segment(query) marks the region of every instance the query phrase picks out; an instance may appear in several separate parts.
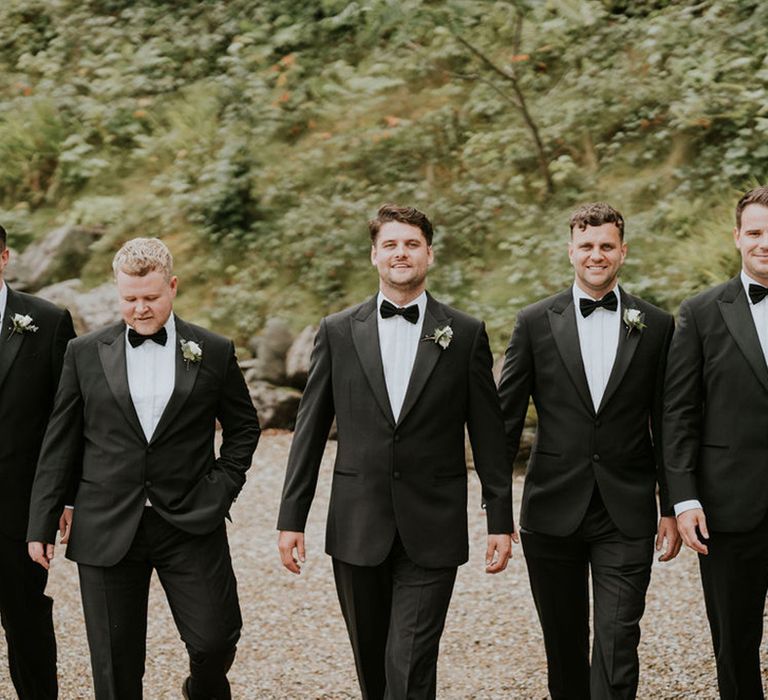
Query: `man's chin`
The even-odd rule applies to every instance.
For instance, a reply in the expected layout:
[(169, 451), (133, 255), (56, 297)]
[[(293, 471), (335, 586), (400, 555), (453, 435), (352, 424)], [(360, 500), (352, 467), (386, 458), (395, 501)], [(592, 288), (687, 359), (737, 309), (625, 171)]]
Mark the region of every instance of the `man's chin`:
[(161, 327), (154, 323), (138, 323), (134, 322), (132, 326), (135, 331), (141, 335), (152, 335), (158, 331)]

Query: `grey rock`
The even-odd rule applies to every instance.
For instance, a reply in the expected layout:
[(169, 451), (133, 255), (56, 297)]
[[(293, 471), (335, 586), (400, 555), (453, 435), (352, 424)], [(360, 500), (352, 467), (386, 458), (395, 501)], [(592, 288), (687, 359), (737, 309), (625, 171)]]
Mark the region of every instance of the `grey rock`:
[(263, 380), (275, 385), (282, 385), (286, 379), (286, 355), (293, 341), (293, 337), (289, 326), (284, 320), (277, 318), (271, 318), (266, 323), (263, 330), (249, 341), (249, 346), (255, 357), (255, 361), (252, 367), (254, 379)]
[(4, 279), (10, 286), (19, 291), (26, 291), (28, 288), (26, 281), (27, 274), (20, 254), (9, 246), (9, 262), (3, 274)]
[(103, 234), (103, 229), (68, 225), (53, 230), (42, 239), (29, 245), (19, 257), (20, 263), (17, 273), (26, 289), (34, 291), (78, 273), (90, 256), (90, 248), (93, 242)]
[(295, 387), (303, 389), (306, 385), (311, 356), (318, 327), (310, 325), (304, 328), (295, 339), (287, 353), (286, 358), (286, 379), (288, 384)]
[(45, 287), (37, 292), (39, 296), (68, 309), (72, 315), (76, 331), (80, 334), (100, 328), (120, 320), (120, 314), (115, 286), (113, 282), (107, 282), (90, 290), (84, 290), (82, 282), (78, 279), (72, 279)]
[(258, 412), (261, 429), (275, 428), (292, 430), (295, 425), (296, 417), (302, 392), (290, 387), (275, 386), (265, 381), (253, 380), (249, 384), (249, 392), (252, 400)]

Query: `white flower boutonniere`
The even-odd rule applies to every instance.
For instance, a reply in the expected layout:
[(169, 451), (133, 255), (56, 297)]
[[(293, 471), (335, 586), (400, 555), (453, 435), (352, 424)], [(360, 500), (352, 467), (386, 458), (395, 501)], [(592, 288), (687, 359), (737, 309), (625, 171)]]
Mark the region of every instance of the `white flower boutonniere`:
[(647, 326), (644, 322), (645, 314), (638, 309), (632, 308), (625, 308), (623, 315), (623, 320), (627, 328), (627, 338), (631, 334), (632, 330), (642, 331)]
[(202, 347), (194, 341), (190, 340), (180, 339), (180, 344), (182, 352), (182, 356), (185, 361), (187, 370), (189, 369), (190, 363), (197, 363), (201, 361), (202, 357)]
[(422, 340), (425, 341), (431, 340), (440, 346), (444, 350), (448, 348), (453, 338), (453, 329), (449, 326), (445, 326), (436, 328), (433, 333), (434, 334), (425, 336)]
[(15, 333), (20, 334), (20, 335), (29, 332), (34, 333), (38, 331), (39, 327), (33, 324), (33, 318), (28, 315), (23, 315), (16, 313), (11, 319), (12, 325), (10, 329), (10, 333), (8, 337)]

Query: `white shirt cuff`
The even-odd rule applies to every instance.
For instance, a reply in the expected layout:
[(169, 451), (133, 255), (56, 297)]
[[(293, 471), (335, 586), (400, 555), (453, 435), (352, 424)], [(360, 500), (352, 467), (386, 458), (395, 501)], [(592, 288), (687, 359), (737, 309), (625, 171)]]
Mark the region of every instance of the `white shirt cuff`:
[(702, 506), (699, 500), (695, 499), (683, 501), (674, 505), (674, 510), (676, 517), (683, 513), (689, 510), (696, 509), (702, 509)]
[(67, 509), (72, 510), (74, 509), (74, 505), (65, 505), (64, 508)]

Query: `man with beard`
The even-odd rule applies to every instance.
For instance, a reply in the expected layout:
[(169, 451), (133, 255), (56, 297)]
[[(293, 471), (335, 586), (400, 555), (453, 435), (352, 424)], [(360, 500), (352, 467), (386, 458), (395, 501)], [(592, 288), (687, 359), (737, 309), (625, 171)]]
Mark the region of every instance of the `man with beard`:
[(326, 532), (326, 552), (331, 555), (338, 594), (353, 649), (362, 695), (366, 700), (435, 698), (438, 649), (458, 566), (468, 559), (467, 504), (467, 471), (465, 461), (465, 425), (468, 431), (486, 505), (488, 533), (485, 569), (492, 574), (504, 570), (512, 549), (511, 471), (505, 459), (503, 425), (491, 372), (492, 358), (483, 323), (437, 301), (426, 292), (427, 271), (433, 261), (432, 226), (426, 215), (413, 208), (385, 204), (370, 223), (371, 261), (379, 275), (379, 293), (359, 305), (324, 318), (317, 335), (306, 388), (300, 407), (286, 474), (278, 522), (280, 555), (285, 568), (297, 574), (305, 557), (304, 528), (316, 486), (320, 462), (332, 422), (337, 421), (338, 443)]
[[(667, 497), (661, 462), (660, 426), (664, 369), (674, 321), (669, 314), (630, 294), (618, 285), (618, 274), (627, 254), (622, 214), (603, 202), (577, 208), (570, 218), (569, 258), (576, 274), (573, 286), (521, 310), (507, 351), (499, 385), (510, 459), (516, 455), (530, 397), (534, 398), (538, 419), (536, 440), (527, 469), (520, 518), (522, 543), (534, 599), (543, 631), (547, 657), (549, 690), (553, 700), (582, 700), (636, 697), (639, 668), (637, 651), (656, 534), (657, 551), (667, 542), (663, 562), (678, 555), (680, 541)], [(594, 602), (594, 638), (590, 665), (588, 580), (591, 570)], [(661, 491), (661, 519), (657, 522), (656, 483)]]
[(768, 193), (768, 187), (764, 186), (749, 190), (736, 205), (734, 240), (741, 257), (741, 270), (734, 278), (683, 302), (670, 350), (665, 397), (665, 423), (666, 464), (670, 493), (684, 543), (698, 553), (703, 590), (716, 659), (720, 696), (726, 700), (763, 698), (760, 652), (768, 577), (768, 315)]

